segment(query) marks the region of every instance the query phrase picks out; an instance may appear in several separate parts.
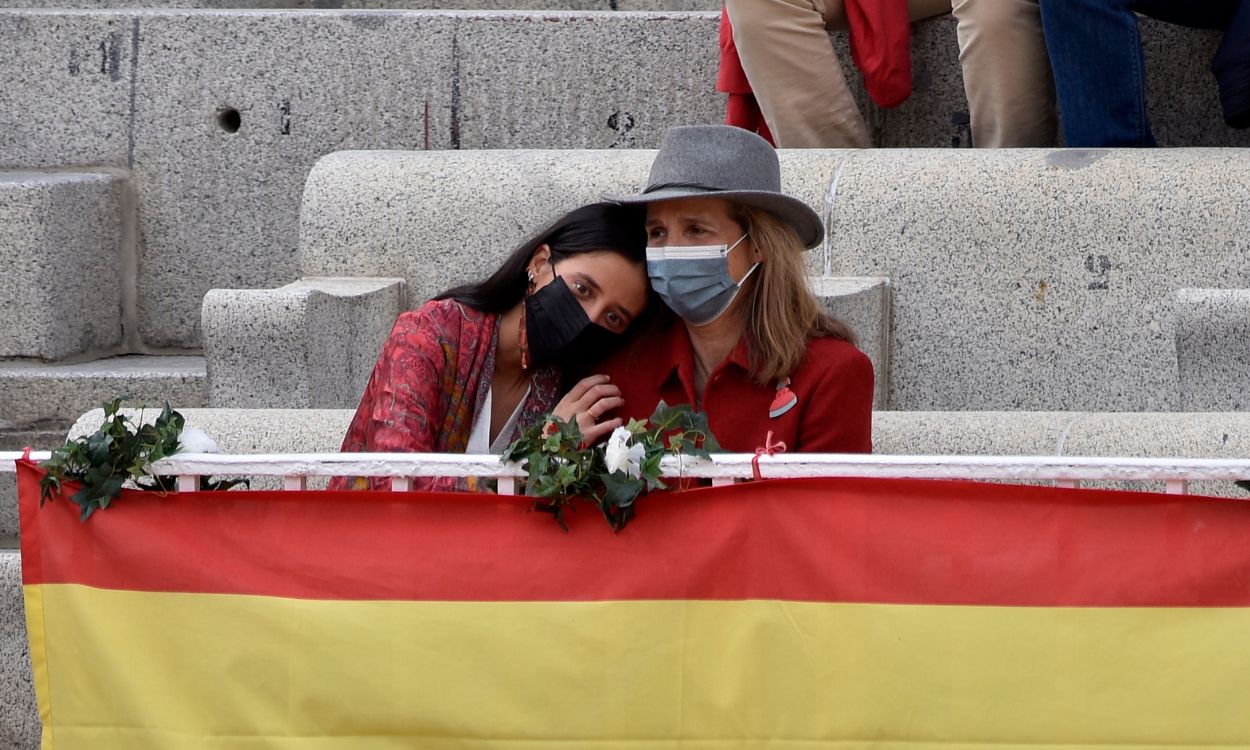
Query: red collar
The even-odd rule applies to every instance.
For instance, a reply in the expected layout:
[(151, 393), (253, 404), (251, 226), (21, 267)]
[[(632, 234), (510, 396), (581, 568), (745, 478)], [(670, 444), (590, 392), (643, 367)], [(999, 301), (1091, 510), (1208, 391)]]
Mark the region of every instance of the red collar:
[[(670, 367), (659, 370), (660, 377), (658, 385), (662, 387), (675, 378), (680, 385), (690, 404), (696, 403), (694, 384), (694, 353), (686, 325), (676, 319), (667, 329), (658, 336), (656, 350), (667, 354), (667, 361), (672, 363)], [(737, 367), (745, 373), (750, 373), (750, 363), (747, 336), (742, 335), (725, 360), (712, 370), (713, 375), (730, 366)]]

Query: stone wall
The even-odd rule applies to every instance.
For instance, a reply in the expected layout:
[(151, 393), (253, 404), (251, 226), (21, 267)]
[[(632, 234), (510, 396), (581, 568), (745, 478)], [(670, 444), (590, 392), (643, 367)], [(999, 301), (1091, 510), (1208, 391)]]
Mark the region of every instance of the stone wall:
[[(1210, 369), (1221, 348), (1210, 343), (1189, 348), (1184, 366), (1178, 366), (1178, 317), (1192, 340), (1209, 324), (1227, 339), (1227, 319), (1245, 311), (1241, 296), (1216, 296), (1194, 312), (1176, 313), (1179, 289), (1250, 289), (1250, 149), (952, 151), (883, 149), (868, 151), (807, 150), (782, 152), (783, 188), (818, 210), (827, 225), (826, 243), (806, 254), (808, 271), (815, 277), (888, 279), (888, 305), (859, 325), (886, 331), (874, 358), (886, 390), (877, 407), (904, 410), (1079, 410), (1168, 411), (1182, 408), (1180, 372), (1194, 375), (1186, 383), (1208, 395), (1239, 385), (1196, 376)], [(346, 152), (323, 158), (308, 177), (301, 223), (300, 269), (305, 276), (398, 277), (406, 281), (410, 308), (452, 285), (486, 274), (532, 229), (570, 207), (608, 193), (642, 188), (653, 153), (648, 151), (469, 151), (461, 152)], [(252, 360), (253, 375), (264, 370), (261, 357)], [(275, 352), (300, 345), (273, 341)], [(1230, 342), (1228, 352), (1245, 352)]]
[[(720, 121), (723, 99), (713, 89), (717, 60), (716, 12), (250, 11), (120, 11), (0, 10), (0, 36), (8, 46), (0, 70), (0, 169), (62, 170), (104, 166), (127, 169), (137, 201), (136, 229), (127, 252), (136, 258), (132, 298), (125, 299), (129, 352), (201, 347), (200, 302), (211, 288), (271, 288), (297, 279), (296, 232), (300, 190), (309, 168), (323, 154), (346, 149), (651, 148), (671, 125)], [(1229, 130), (1220, 121), (1213, 80), (1205, 68), (1216, 36), (1148, 22), (1144, 25), (1156, 134), (1165, 145), (1246, 145), (1250, 135)], [(947, 16), (917, 24), (914, 41), (916, 92), (904, 106), (872, 117), (880, 145), (920, 147), (967, 146), (966, 114), (952, 20)], [(845, 58), (845, 39), (837, 35), (837, 45)]]

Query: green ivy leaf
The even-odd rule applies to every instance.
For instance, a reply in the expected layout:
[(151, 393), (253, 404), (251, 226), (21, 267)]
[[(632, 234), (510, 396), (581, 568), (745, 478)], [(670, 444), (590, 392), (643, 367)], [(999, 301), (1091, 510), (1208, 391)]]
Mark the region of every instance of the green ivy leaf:
[(634, 517), (637, 500), (646, 492), (668, 488), (659, 476), (661, 462), (665, 455), (688, 454), (708, 454), (701, 442), (706, 440), (706, 416), (684, 404), (671, 407), (661, 401), (648, 421), (632, 419), (626, 425), (630, 443), (644, 448), (639, 465), (639, 476), (631, 477), (623, 472), (608, 472), (603, 445), (584, 447), (576, 422), (566, 422), (548, 415), (525, 429), (503, 454), (505, 460), (520, 462), (526, 472), (525, 493), (535, 498), (534, 509), (552, 514), (566, 530), (563, 513), (577, 502), (591, 502), (597, 506), (614, 531), (619, 531)]
[[(179, 451), (178, 439), (185, 424), (185, 418), (166, 403), (154, 424), (137, 425), (120, 413), (122, 400), (118, 398), (103, 404), (104, 418), (99, 429), (90, 435), (71, 440), (52, 452), (50, 459), (40, 464), (46, 473), (40, 483), (40, 504), (52, 500), (62, 493), (64, 481), (79, 482), (80, 488), (68, 499), (81, 507), (80, 519), (84, 521), (99, 509), (107, 508), (119, 495), (128, 482), (143, 490), (171, 490), (174, 482), (165, 478), (146, 476), (146, 465)], [(205, 476), (201, 481), (201, 489), (226, 489), (248, 482), (240, 479), (215, 482)]]
[(643, 490), (644, 484), (641, 480), (629, 477), (621, 471), (605, 474), (601, 476), (604, 486), (604, 501), (615, 507), (625, 507), (631, 505)]

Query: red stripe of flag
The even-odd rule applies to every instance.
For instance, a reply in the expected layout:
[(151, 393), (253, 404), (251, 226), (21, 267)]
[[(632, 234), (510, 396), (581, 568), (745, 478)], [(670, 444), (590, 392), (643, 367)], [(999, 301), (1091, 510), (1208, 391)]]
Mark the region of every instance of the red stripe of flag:
[(812, 479), (759, 482), (644, 498), (630, 527), (615, 537), (588, 504), (570, 516), (571, 533), (564, 534), (548, 515), (527, 511), (527, 499), (464, 494), (264, 491), (159, 495), (131, 492), (84, 524), (77, 521), (77, 507), (62, 499), (39, 509), (37, 468), (21, 464), (19, 474), (25, 583), (69, 583), (128, 590), (252, 594), (302, 598), (482, 601), (693, 600), (775, 599), (801, 601), (1028, 606), (1250, 606), (1250, 502), (1205, 497), (914, 480)]

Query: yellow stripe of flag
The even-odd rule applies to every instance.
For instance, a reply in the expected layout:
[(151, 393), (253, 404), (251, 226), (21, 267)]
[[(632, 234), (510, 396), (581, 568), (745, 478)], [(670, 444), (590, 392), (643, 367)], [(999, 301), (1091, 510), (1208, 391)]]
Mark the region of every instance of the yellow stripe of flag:
[(30, 637), (52, 643), (40, 694), (55, 696), (55, 746), (126, 750), (145, 748), (247, 749), (552, 747), (610, 749), (644, 746), (657, 748), (772, 747), (771, 737), (795, 738), (786, 747), (983, 749), (987, 747), (1250, 747), (1250, 610), (1241, 608), (1059, 608), (803, 603), (760, 600), (734, 601), (471, 602), (305, 600), (239, 595), (149, 593), (46, 584), (26, 587), (27, 606), (46, 629)]

